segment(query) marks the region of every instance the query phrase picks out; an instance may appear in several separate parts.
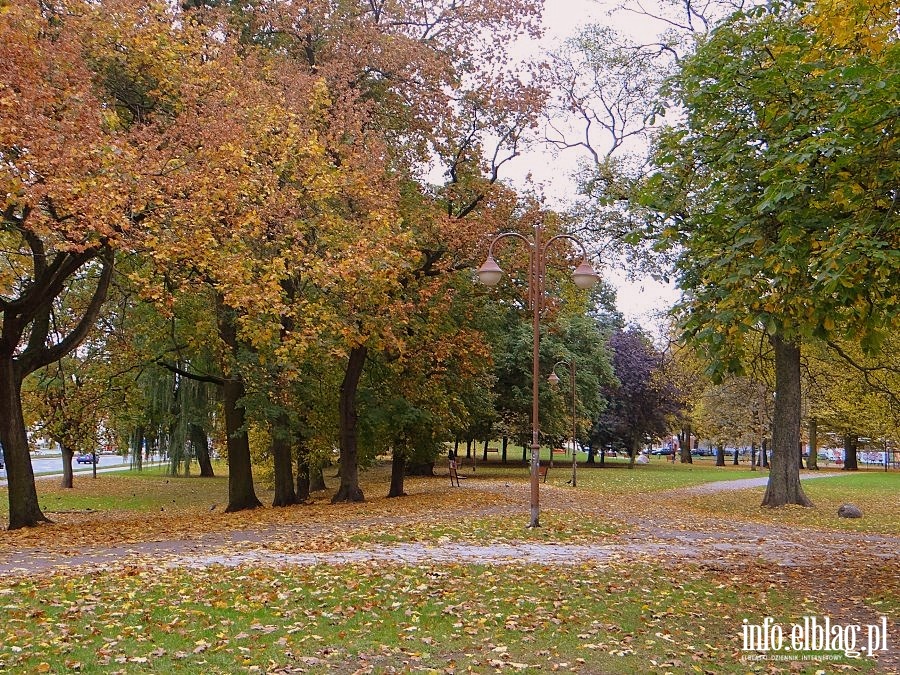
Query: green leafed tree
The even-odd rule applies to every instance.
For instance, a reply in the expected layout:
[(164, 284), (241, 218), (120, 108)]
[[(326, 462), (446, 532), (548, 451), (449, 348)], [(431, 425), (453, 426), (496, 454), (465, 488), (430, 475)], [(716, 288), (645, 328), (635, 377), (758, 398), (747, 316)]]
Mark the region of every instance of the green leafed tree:
[(899, 171), (897, 109), (900, 86), (900, 43), (883, 30), (885, 11), (857, 15), (857, 29), (882, 40), (846, 40), (828, 33), (828, 22), (817, 21), (800, 6), (776, 5), (731, 16), (703, 39), (672, 82), (675, 98), (684, 109), (683, 121), (661, 135), (655, 158), (657, 172), (645, 184), (645, 202), (659, 213), (657, 237), (661, 245), (677, 252), (676, 277), (685, 295), (680, 307), (685, 334), (705, 351), (716, 371), (741, 370), (746, 332), (763, 328), (774, 349), (776, 377), (772, 467), (764, 505), (811, 504), (801, 489), (796, 451), (800, 438), (800, 359), (802, 343), (811, 337), (854, 336), (866, 352), (878, 351), (880, 340), (900, 313), (900, 217), (896, 178)]

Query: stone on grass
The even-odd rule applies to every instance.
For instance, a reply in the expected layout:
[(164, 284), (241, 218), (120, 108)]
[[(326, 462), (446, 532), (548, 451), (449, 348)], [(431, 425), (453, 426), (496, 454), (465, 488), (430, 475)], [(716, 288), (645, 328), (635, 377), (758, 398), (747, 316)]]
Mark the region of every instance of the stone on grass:
[(845, 504), (840, 506), (838, 510), (838, 516), (844, 518), (861, 518), (863, 515), (860, 508), (852, 504)]

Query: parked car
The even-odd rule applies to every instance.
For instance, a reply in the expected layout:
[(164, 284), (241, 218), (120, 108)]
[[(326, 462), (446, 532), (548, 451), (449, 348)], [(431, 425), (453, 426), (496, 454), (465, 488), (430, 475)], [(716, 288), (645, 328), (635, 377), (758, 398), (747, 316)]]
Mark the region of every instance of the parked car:
[(84, 453), (76, 456), (76, 462), (79, 464), (85, 464), (98, 463), (98, 457), (91, 453)]
[(649, 454), (654, 455), (663, 455), (667, 456), (673, 454), (673, 449), (668, 447), (664, 447), (662, 448), (655, 449)]

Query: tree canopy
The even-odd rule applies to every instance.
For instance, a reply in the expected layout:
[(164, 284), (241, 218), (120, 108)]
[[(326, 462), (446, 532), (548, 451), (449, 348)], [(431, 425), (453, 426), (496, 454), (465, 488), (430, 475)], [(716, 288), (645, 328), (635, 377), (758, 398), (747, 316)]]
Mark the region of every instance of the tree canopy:
[(897, 191), (897, 137), (898, 43), (884, 31), (885, 11), (852, 14), (855, 29), (871, 39), (857, 41), (828, 31), (829, 22), (805, 6), (778, 4), (734, 14), (700, 40), (695, 53), (683, 61), (670, 86), (684, 113), (684, 121), (661, 132), (655, 157), (657, 169), (645, 182), (643, 203), (660, 217), (651, 221), (660, 245), (676, 251), (675, 274), (685, 297), (680, 305), (684, 334), (705, 351), (714, 372), (742, 371), (747, 332), (765, 329), (776, 351), (775, 457), (767, 503), (806, 502), (790, 460), (799, 442), (800, 397), (799, 376), (800, 345), (807, 339), (857, 336), (864, 351), (873, 352), (900, 315), (900, 259)]

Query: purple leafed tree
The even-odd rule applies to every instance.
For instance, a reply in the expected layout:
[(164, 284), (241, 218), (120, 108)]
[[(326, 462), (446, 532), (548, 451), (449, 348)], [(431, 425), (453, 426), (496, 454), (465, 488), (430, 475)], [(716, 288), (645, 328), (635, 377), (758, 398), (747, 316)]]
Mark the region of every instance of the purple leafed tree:
[(603, 445), (611, 445), (615, 448), (623, 448), (630, 452), (632, 463), (646, 440), (660, 437), (667, 433), (672, 426), (674, 417), (681, 411), (677, 387), (664, 376), (662, 355), (639, 329), (633, 327), (625, 331), (617, 331), (610, 336), (609, 345), (613, 355), (613, 369), (618, 382), (608, 387), (604, 392), (608, 400), (608, 406), (595, 423), (594, 434), (595, 440)]

